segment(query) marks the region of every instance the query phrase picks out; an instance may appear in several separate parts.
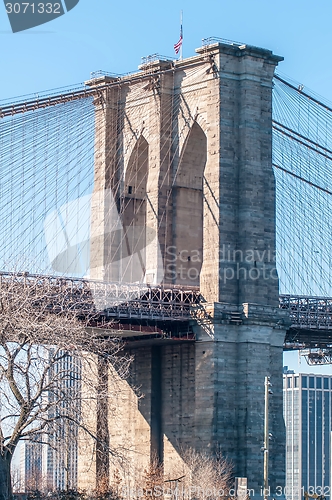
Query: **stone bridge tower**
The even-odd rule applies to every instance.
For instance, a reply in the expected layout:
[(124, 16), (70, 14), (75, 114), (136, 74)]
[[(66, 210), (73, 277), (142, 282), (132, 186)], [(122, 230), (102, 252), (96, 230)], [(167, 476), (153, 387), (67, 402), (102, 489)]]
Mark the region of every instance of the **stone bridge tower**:
[[(248, 485), (258, 493), (263, 483), (263, 453), (264, 377), (270, 375), (273, 389), (270, 405), (270, 430), (272, 434), (270, 454), (270, 488), (284, 485), (284, 458), (285, 434), (282, 413), (282, 353), (285, 328), (278, 306), (278, 279), (275, 267), (275, 182), (271, 164), (272, 150), (272, 80), (276, 65), (283, 59), (264, 49), (217, 42), (196, 50), (197, 55), (180, 61), (152, 60), (141, 66), (138, 73), (118, 79), (106, 75), (90, 81), (89, 85), (102, 87), (96, 102), (95, 188), (92, 213), (91, 276), (97, 279), (199, 287), (204, 301), (201, 320), (192, 323), (196, 341), (142, 341), (128, 347), (134, 357), (130, 381), (120, 381), (123, 386), (122, 399), (109, 417), (110, 442), (127, 448), (127, 457), (146, 464), (153, 452), (163, 461), (165, 473), (179, 460), (185, 446), (214, 453), (218, 450), (234, 463), (234, 475), (248, 478)], [(87, 475), (83, 461), (80, 466), (82, 486)], [(139, 388), (144, 397), (139, 399), (134, 387)]]

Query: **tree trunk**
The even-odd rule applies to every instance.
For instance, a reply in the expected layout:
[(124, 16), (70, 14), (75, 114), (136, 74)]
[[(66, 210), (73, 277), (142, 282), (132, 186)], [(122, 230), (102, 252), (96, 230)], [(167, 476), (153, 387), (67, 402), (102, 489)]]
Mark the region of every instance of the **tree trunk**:
[(97, 436), (96, 451), (96, 491), (100, 494), (106, 494), (109, 490), (110, 481), (109, 458), (109, 440), (108, 417), (108, 372), (109, 368), (108, 361), (99, 355), (98, 363), (97, 414), (97, 427), (96, 432)]
[(0, 500), (12, 500), (12, 493), (11, 474), (10, 470), (11, 468), (11, 460), (12, 456), (8, 453), (5, 452), (4, 456), (0, 456)]

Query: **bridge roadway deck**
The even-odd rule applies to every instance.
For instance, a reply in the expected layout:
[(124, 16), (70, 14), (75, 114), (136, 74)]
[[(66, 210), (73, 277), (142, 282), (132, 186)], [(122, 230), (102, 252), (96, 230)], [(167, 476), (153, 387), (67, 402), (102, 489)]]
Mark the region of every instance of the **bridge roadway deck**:
[[(52, 276), (40, 276), (27, 273), (10, 273), (0, 272), (0, 286), (7, 285), (13, 281), (21, 283), (26, 286), (37, 287), (43, 285), (48, 291), (47, 296), (59, 297), (61, 295), (62, 306), (74, 307), (79, 315), (91, 317), (91, 326), (112, 325), (111, 328), (117, 330), (122, 337), (162, 336), (193, 339), (191, 326), (195, 320), (210, 319), (204, 307), (204, 299), (200, 294), (199, 288), (173, 285), (125, 284), (103, 282), (86, 279), (68, 278)], [(293, 349), (299, 346), (308, 347), (332, 345), (332, 298), (326, 297), (280, 295), (279, 307), (290, 312), (291, 324), (287, 331), (284, 345), (284, 349)]]

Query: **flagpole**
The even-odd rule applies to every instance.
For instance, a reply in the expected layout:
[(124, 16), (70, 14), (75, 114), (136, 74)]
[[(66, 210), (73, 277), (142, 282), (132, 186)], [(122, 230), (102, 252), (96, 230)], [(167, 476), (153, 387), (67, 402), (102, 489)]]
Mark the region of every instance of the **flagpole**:
[(182, 41), (180, 49), (180, 58), (178, 59), (182, 60), (183, 58), (182, 48), (183, 46), (183, 12), (181, 9), (180, 18), (180, 27), (181, 25), (180, 32), (182, 37)]

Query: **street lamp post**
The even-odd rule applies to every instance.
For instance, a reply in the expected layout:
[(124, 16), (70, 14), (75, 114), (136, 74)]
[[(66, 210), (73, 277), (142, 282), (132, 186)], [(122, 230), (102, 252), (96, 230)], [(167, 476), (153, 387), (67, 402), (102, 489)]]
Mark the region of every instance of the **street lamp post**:
[(268, 472), (269, 470), (269, 395), (272, 391), (270, 389), (271, 384), (270, 377), (266, 376), (265, 379), (265, 401), (264, 424), (264, 500), (268, 500), (269, 492)]

